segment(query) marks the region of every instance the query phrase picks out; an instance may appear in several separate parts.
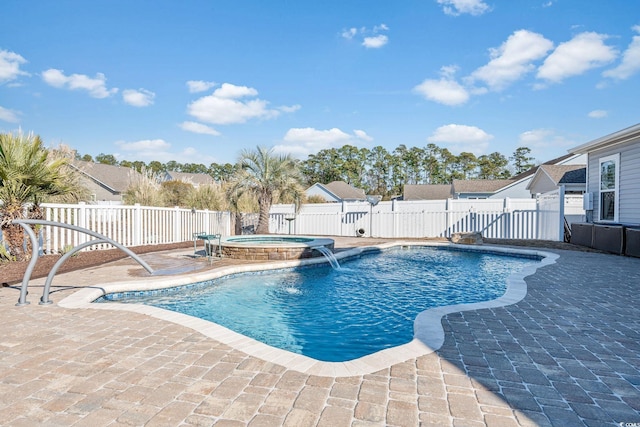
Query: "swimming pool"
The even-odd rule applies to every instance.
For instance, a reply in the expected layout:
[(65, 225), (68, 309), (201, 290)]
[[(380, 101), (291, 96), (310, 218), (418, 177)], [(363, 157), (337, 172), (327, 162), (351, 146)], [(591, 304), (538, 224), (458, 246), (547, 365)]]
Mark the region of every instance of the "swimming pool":
[(484, 252), (425, 247), (403, 247), (342, 261), (343, 267), (340, 271), (324, 266), (238, 274), (182, 287), (143, 292), (106, 295), (101, 300), (146, 304), (187, 314), (214, 322), (269, 345), (319, 360), (337, 362), (351, 360), (409, 342), (414, 338), (413, 322), (420, 313), (430, 308), (493, 300), (505, 294), (507, 276), (539, 261), (530, 257), (516, 257)]

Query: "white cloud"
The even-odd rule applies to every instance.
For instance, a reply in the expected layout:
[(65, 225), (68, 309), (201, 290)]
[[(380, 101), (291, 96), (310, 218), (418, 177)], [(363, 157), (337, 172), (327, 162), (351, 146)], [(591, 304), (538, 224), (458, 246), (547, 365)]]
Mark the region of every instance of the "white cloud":
[(211, 156), (200, 153), (192, 147), (185, 147), (182, 151), (176, 152), (171, 151), (171, 144), (161, 139), (151, 139), (147, 140), (141, 140), (132, 142), (118, 141), (114, 144), (127, 153), (124, 157), (116, 153), (116, 158), (125, 158), (129, 160), (138, 160), (149, 161), (156, 160), (165, 163), (172, 160), (181, 163), (188, 163), (209, 164), (216, 160)]
[(109, 89), (106, 88), (106, 79), (105, 75), (101, 73), (97, 73), (95, 78), (88, 77), (87, 75), (77, 74), (66, 76), (62, 70), (54, 69), (48, 69), (42, 73), (42, 77), (45, 82), (50, 85), (59, 88), (66, 88), (70, 90), (84, 90), (88, 92), (91, 97), (98, 98), (105, 98), (115, 94), (118, 90), (117, 88)]
[(4, 109), (1, 105), (0, 108), (0, 120), (11, 123), (18, 123), (19, 121), (19, 112), (5, 108)]
[(244, 86), (238, 86), (228, 83), (224, 83), (220, 88), (216, 89), (213, 95), (220, 98), (229, 98), (231, 99), (257, 96), (258, 92), (256, 89)]
[[(605, 71), (603, 74), (604, 77), (608, 77), (620, 80), (623, 80), (628, 78), (639, 71), (640, 71), (640, 35), (637, 35), (632, 38), (632, 41), (623, 54), (622, 61), (618, 66), (610, 70)], [(636, 25), (632, 29), (636, 32), (640, 33), (640, 25)]]
[(354, 134), (358, 139), (369, 142), (373, 141), (373, 138), (368, 135), (365, 131), (361, 130), (353, 130)]
[(588, 113), (588, 117), (597, 119), (604, 118), (608, 116), (608, 112), (605, 110), (594, 110)]
[(445, 14), (455, 16), (463, 14), (470, 14), (476, 16), (481, 15), (490, 10), (489, 6), (481, 0), (437, 0), (438, 4), (443, 5), (443, 10)]
[(190, 93), (194, 93), (201, 92), (205, 91), (217, 85), (217, 84), (218, 83), (199, 80), (197, 81), (187, 81), (187, 85)]
[(353, 39), (356, 35), (358, 31), (356, 28), (350, 28), (346, 30), (344, 30), (342, 31), (341, 36), (346, 39)]
[(413, 91), (423, 96), (427, 99), (432, 101), (451, 106), (460, 105), (466, 103), (470, 96), (468, 91), (453, 78), (457, 67), (449, 66), (441, 68), (441, 78), (437, 80), (433, 79), (426, 79), (420, 84), (414, 87)]
[(578, 145), (578, 142), (564, 136), (556, 134), (556, 130), (541, 128), (520, 133), (518, 140), (518, 146), (531, 149), (531, 156), (535, 158), (548, 158), (548, 151), (551, 149), (556, 150), (563, 147), (569, 148)]
[(206, 134), (216, 136), (220, 135), (220, 133), (214, 129), (206, 125), (199, 123), (191, 121), (186, 121), (182, 123), (181, 122), (180, 127), (184, 130), (190, 132), (201, 134)]
[(361, 45), (369, 49), (371, 48), (375, 49), (383, 47), (388, 43), (389, 39), (387, 35), (379, 33), (390, 30), (386, 24), (382, 23), (382, 24), (374, 26), (371, 30), (366, 27), (362, 27), (359, 29), (354, 27), (341, 31), (341, 37), (348, 40), (352, 40), (356, 39), (361, 40)]
[(137, 107), (145, 107), (154, 104), (155, 93), (144, 89), (135, 90), (129, 89), (122, 92), (123, 100), (128, 104)]
[(283, 112), (288, 113), (292, 113), (301, 109), (301, 106), (297, 104), (296, 105), (288, 106), (283, 106), (277, 107), (277, 109)]
[(608, 36), (592, 32), (585, 32), (577, 35), (569, 41), (561, 44), (547, 57), (542, 66), (538, 69), (537, 78), (543, 79), (549, 82), (558, 83), (568, 77), (579, 75), (593, 68), (599, 67), (603, 66), (612, 61), (617, 57), (617, 52), (612, 46), (608, 46), (603, 42)]
[(515, 31), (499, 48), (489, 49), (491, 58), (492, 58), (488, 64), (479, 68), (470, 75), (471, 81), (478, 80), (485, 82), (491, 90), (501, 90), (534, 69), (533, 61), (543, 58), (553, 47), (553, 43), (540, 34), (524, 30)]
[(20, 70), (20, 66), (28, 62), (22, 56), (13, 52), (5, 50), (0, 50), (0, 83), (2, 83), (14, 80), (22, 75), (29, 75), (28, 73)]
[(542, 4), (542, 7), (545, 8), (551, 7), (553, 5), (553, 1), (549, 0), (551, 1), (548, 1)]
[(281, 112), (286, 112), (293, 111), (299, 108), (298, 106), (288, 107), (280, 107), (276, 109), (268, 109), (268, 102), (257, 98), (247, 100), (241, 99), (249, 97), (252, 98), (258, 95), (258, 91), (253, 88), (225, 83), (219, 88), (215, 90), (213, 94), (199, 98), (188, 105), (188, 114), (203, 122), (215, 124), (228, 124), (243, 123), (253, 118), (267, 119), (274, 118), (280, 115)]
[(115, 142), (122, 150), (130, 152), (146, 152), (163, 151), (171, 147), (171, 145), (162, 139), (155, 139), (151, 140), (141, 140), (127, 143), (127, 142), (121, 141)]
[(290, 154), (302, 158), (311, 154), (316, 153), (323, 149), (328, 149), (348, 144), (354, 144), (361, 140), (366, 141), (373, 140), (363, 130), (355, 130), (353, 136), (337, 128), (333, 128), (328, 130), (319, 130), (312, 128), (291, 128), (285, 135), (283, 139), (283, 143), (274, 147), (274, 152)]
[(382, 47), (388, 43), (388, 37), (385, 35), (376, 35), (378, 36), (366, 37), (365, 36), (363, 43), (361, 44), (367, 48), (378, 48)]
[(477, 155), (484, 153), (488, 147), (488, 144), (494, 137), (478, 127), (465, 125), (453, 124), (450, 124), (438, 127), (432, 135), (427, 138), (428, 142), (447, 144), (449, 149), (454, 152), (470, 152)]

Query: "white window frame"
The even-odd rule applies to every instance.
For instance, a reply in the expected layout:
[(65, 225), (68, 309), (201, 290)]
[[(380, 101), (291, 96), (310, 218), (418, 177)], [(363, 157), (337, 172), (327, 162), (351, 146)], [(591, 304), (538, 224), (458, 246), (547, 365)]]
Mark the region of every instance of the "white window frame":
[[(598, 159), (599, 163), (598, 172), (598, 193), (599, 197), (598, 202), (598, 213), (599, 221), (606, 222), (619, 222), (619, 189), (620, 161), (620, 154), (618, 153), (613, 155), (602, 157)], [(614, 189), (602, 189), (602, 163), (613, 161), (615, 166), (614, 181)], [(602, 204), (602, 193), (614, 191), (614, 216), (613, 220), (609, 219), (603, 219)]]

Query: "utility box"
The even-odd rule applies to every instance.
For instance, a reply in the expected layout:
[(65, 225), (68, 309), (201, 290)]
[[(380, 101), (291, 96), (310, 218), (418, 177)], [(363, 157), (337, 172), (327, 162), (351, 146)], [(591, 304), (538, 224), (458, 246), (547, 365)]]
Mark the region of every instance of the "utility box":
[(593, 231), (594, 225), (591, 223), (572, 223), (571, 226), (571, 234), (570, 243), (582, 246), (592, 247), (593, 241)]
[(594, 197), (593, 193), (588, 192), (583, 194), (583, 209), (586, 211), (591, 211), (594, 209), (593, 206), (593, 201)]
[(625, 255), (635, 257), (640, 257), (640, 229), (634, 228), (625, 228)]
[(624, 227), (617, 225), (605, 225), (595, 224), (593, 231), (593, 248), (620, 255), (624, 250)]

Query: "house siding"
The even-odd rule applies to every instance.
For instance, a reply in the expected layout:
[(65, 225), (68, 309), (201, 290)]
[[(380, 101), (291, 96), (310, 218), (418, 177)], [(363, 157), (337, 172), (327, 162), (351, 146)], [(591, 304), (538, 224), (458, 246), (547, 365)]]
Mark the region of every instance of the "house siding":
[(495, 198), (499, 199), (508, 198), (531, 198), (531, 192), (526, 188), (530, 181), (531, 181), (532, 177), (528, 177), (520, 181), (515, 184), (510, 186), (507, 188), (500, 190), (493, 194), (490, 198)]
[(326, 190), (319, 186), (314, 184), (314, 185), (309, 188), (305, 191), (307, 197), (315, 196), (319, 196), (323, 198), (328, 202), (339, 202), (339, 200), (334, 196), (327, 192)]
[(594, 194), (594, 206), (593, 217), (595, 222), (599, 221), (600, 216), (599, 207), (599, 160), (600, 158), (620, 153), (619, 178), (619, 222), (624, 224), (635, 225), (640, 225), (640, 138), (637, 138), (632, 141), (598, 150), (589, 153), (588, 168), (588, 191)]
[(86, 177), (82, 177), (81, 181), (87, 189), (90, 195), (90, 201), (113, 201), (120, 202), (122, 201), (122, 197), (120, 193), (114, 193), (100, 184), (91, 179)]

